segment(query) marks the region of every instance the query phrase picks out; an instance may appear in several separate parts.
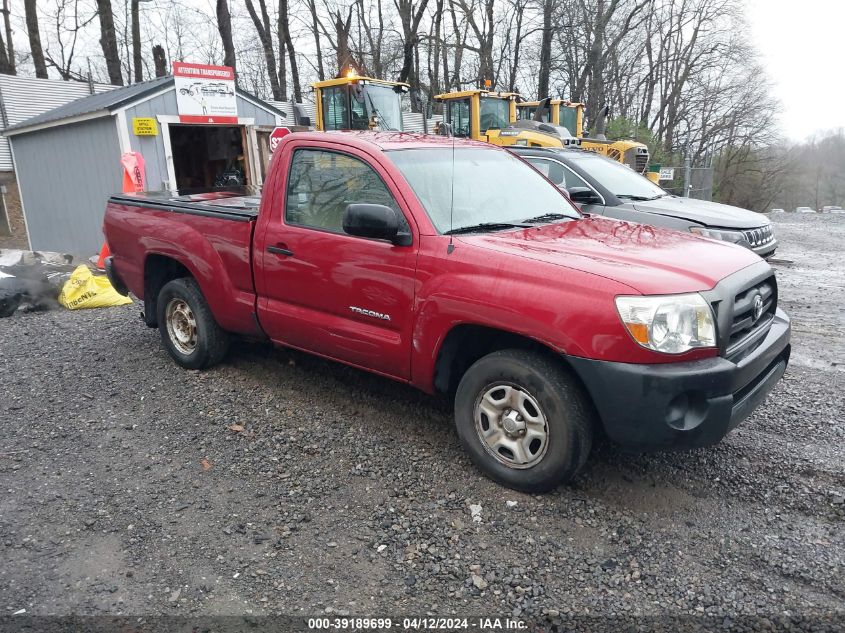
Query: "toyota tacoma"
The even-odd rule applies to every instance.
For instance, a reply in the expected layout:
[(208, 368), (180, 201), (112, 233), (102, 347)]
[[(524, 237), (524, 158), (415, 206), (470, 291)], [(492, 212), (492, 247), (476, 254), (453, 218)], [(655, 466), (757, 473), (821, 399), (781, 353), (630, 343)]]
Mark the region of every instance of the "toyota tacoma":
[(316, 354), (453, 398), (457, 434), (472, 460), (493, 479), (518, 490), (544, 491), (572, 478), (584, 464), (597, 433), (634, 450), (700, 447), (718, 442), (757, 407), (784, 373), (790, 354), (790, 321), (778, 305), (778, 286), (770, 265), (746, 248), (640, 224), (582, 216), (566, 196), (538, 171), (504, 149), (471, 141), (396, 133), (303, 133), (288, 134), (275, 150), (262, 193), (250, 190), (122, 194), (110, 198), (103, 225), (112, 254), (106, 270), (115, 288), (143, 299), (145, 324), (159, 329), (163, 346), (180, 366), (199, 370), (223, 360), (231, 341), (241, 336)]

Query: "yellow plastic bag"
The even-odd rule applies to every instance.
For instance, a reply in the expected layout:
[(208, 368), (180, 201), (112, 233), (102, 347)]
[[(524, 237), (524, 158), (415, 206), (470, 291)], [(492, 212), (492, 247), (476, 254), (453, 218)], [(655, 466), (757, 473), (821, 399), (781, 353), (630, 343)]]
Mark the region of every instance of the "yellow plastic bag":
[(70, 310), (116, 306), (133, 303), (130, 298), (119, 294), (112, 286), (106, 276), (94, 276), (86, 265), (80, 265), (74, 270), (69, 279), (64, 285), (58, 298), (59, 303)]

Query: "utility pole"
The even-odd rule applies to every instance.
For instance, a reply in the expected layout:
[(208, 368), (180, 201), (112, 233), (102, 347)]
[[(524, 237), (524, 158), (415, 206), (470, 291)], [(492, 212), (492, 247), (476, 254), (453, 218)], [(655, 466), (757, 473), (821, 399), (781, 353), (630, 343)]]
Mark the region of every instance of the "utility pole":
[(684, 160), (684, 190), (683, 197), (687, 198), (690, 197), (691, 179), (691, 158), (687, 155)]

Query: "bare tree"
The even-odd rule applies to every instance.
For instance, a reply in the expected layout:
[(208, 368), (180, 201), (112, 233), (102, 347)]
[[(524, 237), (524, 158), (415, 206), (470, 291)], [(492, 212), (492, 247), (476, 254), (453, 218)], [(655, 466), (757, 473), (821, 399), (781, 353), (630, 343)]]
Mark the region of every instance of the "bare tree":
[[(542, 69), (533, 69), (532, 57), (530, 53), (526, 58), (523, 54), (525, 44), (529, 45), (529, 53), (534, 52), (534, 38), (543, 32), (542, 11), (537, 12), (533, 10), (536, 4), (536, 0), (508, 0), (499, 31), (503, 46), (498, 63), (498, 67), (505, 67), (507, 74), (507, 89), (511, 92), (518, 92), (518, 84), (520, 77), (529, 78), (537, 77), (542, 85)], [(534, 82), (528, 78), (528, 88), (532, 87)], [(547, 76), (546, 80), (547, 84), (549, 68), (545, 71)]]
[(441, 36), (442, 28), (442, 18), (444, 7), (444, 0), (436, 0), (433, 17), (428, 37), (428, 59), (429, 93), (430, 97), (440, 93), (440, 76), (441, 52), (444, 48), (444, 43)]
[(156, 77), (162, 77), (168, 75), (167, 62), (164, 48), (160, 45), (157, 44), (152, 47), (152, 54), (154, 62), (155, 74)]
[(36, 0), (24, 0), (25, 17), (28, 36), (32, 58), (35, 69), (36, 77), (46, 79), (48, 76), (46, 63), (41, 42), (36, 5)]
[(466, 44), (468, 29), (465, 19), (458, 20), (457, 3), (461, 0), (448, 0), (453, 32), (453, 39), (452, 46), (454, 53), (452, 68), (452, 75), (449, 79), (448, 68), (444, 60), (444, 77), (447, 82), (447, 91), (450, 87), (459, 90), (463, 85), (462, 77), (463, 57), (464, 52), (467, 47)]
[(283, 31), (283, 25), (280, 18), (277, 15), (276, 27), (277, 31), (276, 36), (278, 44), (278, 72), (281, 100), (286, 101), (288, 96), (287, 83), (287, 77), (286, 58), (287, 46)]
[(325, 75), (322, 48), (320, 38), (320, 34), (322, 29), (318, 14), (316, 0), (305, 0), (309, 10), (311, 21), (310, 26), (315, 42), (318, 79), (321, 81), (325, 79)]
[(132, 55), (133, 75), (135, 83), (143, 81), (143, 67), (141, 47), (140, 17), (139, 0), (131, 0), (131, 19), (132, 41)]
[(80, 0), (57, 0), (56, 4), (55, 13), (50, 16), (55, 29), (54, 37), (50, 37), (49, 29), (45, 38), (48, 43), (44, 51), (45, 60), (48, 66), (54, 68), (63, 80), (86, 80), (85, 73), (80, 69), (75, 71), (73, 67), (77, 43), (80, 35), (88, 25), (96, 19), (96, 13), (91, 13), (87, 18), (81, 19), (79, 13)]
[[(595, 4), (589, 0), (579, 0), (584, 22), (591, 24), (588, 34), (588, 42), (586, 60), (579, 79), (579, 86), (587, 85), (587, 111), (594, 115), (605, 102), (605, 69), (609, 58), (616, 50), (623, 38), (640, 25), (643, 10), (652, 0), (629, 1), (625, 0), (595, 0)], [(612, 20), (617, 16), (617, 11), (624, 11), (624, 16), (615, 34), (608, 34)]]
[(277, 73), (276, 60), (273, 45), (269, 14), (268, 14), (265, 0), (258, 0), (261, 13), (260, 18), (254, 7), (252, 0), (246, 0), (246, 6), (258, 34), (264, 54), (265, 62), (273, 99), (278, 100), (286, 100), (286, 96), (283, 96)]
[(14, 75), (16, 74), (16, 64), (14, 46), (11, 27), (10, 16), (9, 0), (3, 0), (2, 9), (5, 31), (5, 41), (0, 35), (0, 73)]
[(551, 68), (552, 48), (552, 39), (553, 35), (552, 26), (552, 20), (554, 9), (555, 0), (542, 0), (542, 23), (539, 65), (538, 88), (538, 98), (542, 99), (550, 96), (549, 91), (549, 84)]
[(123, 80), (121, 70), (121, 64), (114, 23), (111, 0), (96, 0), (101, 32), (100, 42), (105, 60), (110, 83), (113, 85), (123, 85)]
[[(287, 49), (291, 71), (291, 77), (293, 85), (293, 97), (296, 102), (302, 102), (302, 94), (298, 67), (294, 45), (291, 33), (288, 5), (288, 0), (279, 0), (278, 23), (279, 41), (284, 43), (286, 49)], [(280, 64), (284, 68), (284, 58), (280, 54)]]
[[(365, 64), (363, 52), (359, 56), (359, 62), (366, 66), (368, 72), (377, 77), (382, 77), (385, 72), (383, 60), (385, 33), (385, 25), (384, 12), (382, 8), (382, 0), (375, 0), (375, 6), (368, 2), (365, 7), (365, 0), (357, 0), (357, 10), (358, 20), (367, 41), (370, 62)], [(375, 20), (371, 19), (370, 9), (375, 9)]]
[(462, 11), (465, 19), (476, 39), (476, 46), (470, 46), (464, 41), (463, 48), (475, 52), (478, 57), (477, 83), (482, 86), (487, 79), (495, 84), (493, 55), (494, 33), (494, 12), (495, 0), (472, 0), (468, 5), (467, 0), (455, 0)]
[[(415, 55), (418, 49), (419, 38), (418, 31), (429, 0), (422, 0), (415, 6), (415, 0), (394, 0), (394, 5), (397, 9), (402, 27), (403, 37), (403, 61), (399, 76), (399, 82), (410, 82), (411, 93), (419, 97), (420, 93), (420, 80), (418, 71), (414, 67)], [(418, 99), (412, 99), (412, 108), (418, 111)]]
[(222, 42), (224, 54), (223, 61), (224, 65), (233, 68), (237, 81), (236, 58), (232, 33), (232, 26), (231, 17), (228, 4), (228, 0), (217, 0), (216, 5), (216, 10), (217, 26)]
[(336, 9), (330, 14), (334, 22), (335, 32), (335, 43), (337, 70), (337, 74), (344, 72), (344, 69), (353, 68), (357, 68), (358, 65), (353, 56), (349, 44), (349, 39), (353, 10), (351, 5), (347, 10), (345, 18), (340, 9)]

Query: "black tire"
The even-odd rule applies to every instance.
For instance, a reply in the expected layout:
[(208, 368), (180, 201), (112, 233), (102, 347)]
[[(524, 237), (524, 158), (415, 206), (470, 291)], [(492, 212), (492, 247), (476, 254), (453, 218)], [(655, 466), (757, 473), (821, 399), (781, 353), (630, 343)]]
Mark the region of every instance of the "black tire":
[[(464, 447), (476, 465), (492, 479), (508, 487), (527, 492), (546, 492), (572, 479), (584, 465), (591, 449), (593, 429), (592, 408), (580, 385), (560, 362), (539, 352), (513, 349), (495, 352), (483, 357), (472, 365), (461, 378), (455, 397), (455, 419), (458, 434)], [(542, 455), (538, 449), (533, 459), (539, 460), (530, 465), (515, 466), (506, 464), (508, 449), (498, 449), (499, 457), (494, 456), (494, 452), (481, 437), (485, 424), (489, 427), (489, 416), (480, 414), (478, 428), (475, 419), (476, 404), (480, 402), (485, 393), (496, 395), (497, 386), (510, 386), (527, 393), (539, 406), (539, 414), (545, 418), (546, 438)], [(522, 454), (531, 457), (530, 450)]]
[[(167, 351), (178, 364), (188, 369), (200, 369), (209, 367), (219, 363), (224, 357), (229, 347), (229, 335), (218, 326), (196, 281), (191, 277), (172, 280), (164, 285), (159, 293), (157, 301), (157, 319), (162, 342)], [(186, 304), (196, 324), (192, 329), (194, 335), (191, 342), (181, 343), (172, 328), (168, 326), (168, 308), (172, 301), (176, 307), (181, 301)]]

